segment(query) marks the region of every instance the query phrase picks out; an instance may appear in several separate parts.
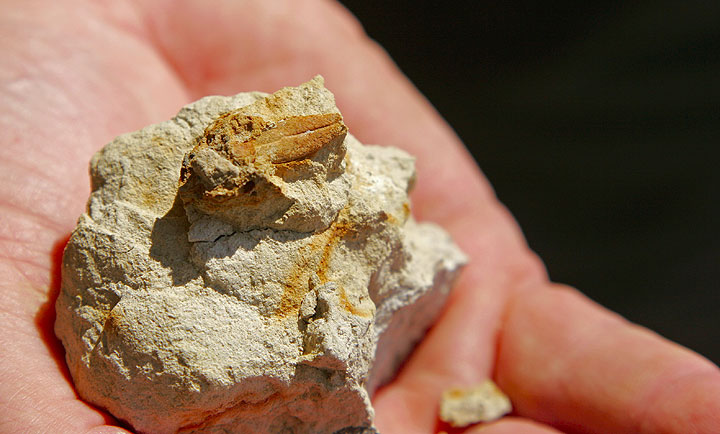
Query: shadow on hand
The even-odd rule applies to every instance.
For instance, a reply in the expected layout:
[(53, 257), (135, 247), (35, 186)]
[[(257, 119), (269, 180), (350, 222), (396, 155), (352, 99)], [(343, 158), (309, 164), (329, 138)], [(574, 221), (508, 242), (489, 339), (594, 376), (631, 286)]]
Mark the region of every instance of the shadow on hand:
[(47, 347), (58, 368), (67, 382), (72, 386), (72, 380), (67, 366), (65, 360), (65, 352), (61, 343), (54, 333), (54, 326), (56, 318), (55, 303), (59, 294), (61, 286), (61, 281), (62, 259), (64, 250), (70, 238), (70, 233), (57, 240), (51, 249), (51, 259), (50, 282), (47, 300), (41, 306), (34, 317), (34, 321), (41, 338)]

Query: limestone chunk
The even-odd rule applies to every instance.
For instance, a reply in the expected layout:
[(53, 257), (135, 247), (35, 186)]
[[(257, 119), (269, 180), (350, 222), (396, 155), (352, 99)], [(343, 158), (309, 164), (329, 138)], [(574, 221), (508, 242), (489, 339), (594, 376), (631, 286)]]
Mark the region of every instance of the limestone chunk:
[(497, 419), (512, 411), (512, 406), (508, 397), (497, 387), (493, 381), (489, 379), (475, 386), (466, 388), (453, 387), (444, 391), (441, 399), (440, 418), (454, 427), (464, 427), (481, 422), (489, 422)]
[(143, 433), (328, 433), (375, 432), (370, 397), (377, 386), (389, 380), (440, 310), (466, 258), (439, 227), (412, 219), (408, 194), (415, 177), (412, 157), (399, 149), (361, 145), (349, 132), (321, 76), (306, 83), (271, 94), (245, 93), (230, 97), (209, 96), (184, 107), (175, 118), (116, 138), (93, 157), (91, 164), (92, 194), (65, 251), (55, 331), (65, 347), (68, 366), (79, 395)]

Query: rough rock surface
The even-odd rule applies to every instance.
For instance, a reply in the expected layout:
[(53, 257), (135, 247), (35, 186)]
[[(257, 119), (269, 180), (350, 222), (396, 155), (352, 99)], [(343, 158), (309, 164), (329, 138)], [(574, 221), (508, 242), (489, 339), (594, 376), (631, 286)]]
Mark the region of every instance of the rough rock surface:
[(228, 97), (206, 97), (182, 109), (174, 119), (119, 137), (95, 155), (91, 163), (92, 194), (65, 251), (55, 330), (65, 346), (68, 366), (80, 396), (145, 433), (205, 432), (296, 433), (372, 432), (373, 412), (368, 396), (392, 374), (436, 316), (465, 258), (440, 228), (412, 220), (407, 194), (414, 177), (413, 158), (398, 149), (362, 145), (348, 133), (332, 96), (318, 76), (310, 82), (271, 94), (249, 93)]
[(489, 422), (497, 419), (512, 411), (512, 405), (508, 397), (491, 380), (487, 380), (482, 383), (473, 387), (465, 388), (451, 388), (444, 391), (441, 399), (440, 414), (440, 419), (455, 427), (464, 427), (481, 422)]

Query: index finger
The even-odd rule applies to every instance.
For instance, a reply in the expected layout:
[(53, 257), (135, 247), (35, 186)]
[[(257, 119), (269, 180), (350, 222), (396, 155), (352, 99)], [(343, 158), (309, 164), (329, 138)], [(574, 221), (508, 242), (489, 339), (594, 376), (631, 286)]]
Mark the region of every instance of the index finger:
[(519, 295), (509, 304), (499, 344), (496, 372), (498, 383), (510, 396), (517, 414), (551, 424), (569, 432), (609, 433), (720, 433), (720, 370), (708, 360), (645, 329), (632, 324), (595, 304), (574, 290), (558, 286), (549, 287)]

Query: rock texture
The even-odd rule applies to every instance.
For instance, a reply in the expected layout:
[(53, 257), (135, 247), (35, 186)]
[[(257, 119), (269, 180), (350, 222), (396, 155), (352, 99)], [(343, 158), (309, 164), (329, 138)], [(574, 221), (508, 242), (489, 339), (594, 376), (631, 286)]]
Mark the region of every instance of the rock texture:
[(440, 414), (440, 419), (455, 427), (465, 427), (476, 423), (493, 421), (511, 412), (513, 406), (508, 398), (491, 380), (487, 380), (482, 383), (473, 387), (465, 388), (451, 388), (444, 391), (441, 399)]
[(324, 88), (321, 77), (297, 87), (283, 89), (273, 94), (247, 93), (229, 97), (206, 97), (182, 109), (174, 119), (119, 137), (94, 156), (91, 164), (92, 194), (65, 251), (55, 330), (65, 346), (67, 362), (80, 397), (107, 410), (142, 433), (173, 433), (178, 432), (301, 433), (372, 432), (373, 411), (368, 398), (379, 384), (389, 379), (436, 316), (465, 258), (441, 229), (412, 220), (407, 194), (414, 180), (413, 158), (398, 149), (362, 145), (348, 133), (331, 93)]

